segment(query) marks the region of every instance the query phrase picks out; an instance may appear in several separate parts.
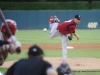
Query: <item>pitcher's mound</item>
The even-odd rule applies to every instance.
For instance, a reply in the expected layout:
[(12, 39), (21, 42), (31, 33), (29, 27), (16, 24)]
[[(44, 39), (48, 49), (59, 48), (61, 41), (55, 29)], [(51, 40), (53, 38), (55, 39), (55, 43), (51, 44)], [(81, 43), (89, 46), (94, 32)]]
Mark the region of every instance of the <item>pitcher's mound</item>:
[[(98, 58), (68, 58), (67, 61), (70, 67), (74, 70), (78, 70), (91, 69), (100, 69), (100, 59)], [(52, 58), (54, 57), (49, 58), (51, 57), (47, 57), (43, 59), (49, 62), (56, 68), (62, 63), (62, 58), (60, 57), (54, 58), (56, 57)], [(18, 60), (14, 61), (5, 62), (1, 67), (9, 68), (13, 63), (17, 61)]]

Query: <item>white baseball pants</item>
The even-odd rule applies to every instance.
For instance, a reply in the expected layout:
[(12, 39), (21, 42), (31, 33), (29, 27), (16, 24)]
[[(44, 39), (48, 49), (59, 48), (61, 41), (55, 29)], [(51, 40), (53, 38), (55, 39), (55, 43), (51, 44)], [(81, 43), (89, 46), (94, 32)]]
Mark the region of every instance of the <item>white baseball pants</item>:
[(67, 48), (68, 36), (67, 35), (63, 35), (58, 31), (60, 30), (57, 30), (58, 23), (55, 23), (55, 26), (54, 24), (50, 32), (50, 38), (54, 38), (60, 36), (61, 36), (62, 48), (63, 61), (64, 60), (66, 60), (67, 56)]
[(50, 30), (51, 30), (54, 23), (50, 24), (49, 25)]

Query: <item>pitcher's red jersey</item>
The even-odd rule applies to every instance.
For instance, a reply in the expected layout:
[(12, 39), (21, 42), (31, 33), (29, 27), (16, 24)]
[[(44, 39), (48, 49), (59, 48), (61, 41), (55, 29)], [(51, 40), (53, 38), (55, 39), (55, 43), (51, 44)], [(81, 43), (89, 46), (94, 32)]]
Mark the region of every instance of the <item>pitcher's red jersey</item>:
[(72, 20), (66, 21), (62, 22), (64, 23), (59, 24), (57, 28), (59, 31), (61, 33), (65, 35), (66, 34), (75, 33), (76, 25), (73, 19)]
[(54, 18), (52, 17), (51, 16), (48, 20), (50, 24), (54, 23)]

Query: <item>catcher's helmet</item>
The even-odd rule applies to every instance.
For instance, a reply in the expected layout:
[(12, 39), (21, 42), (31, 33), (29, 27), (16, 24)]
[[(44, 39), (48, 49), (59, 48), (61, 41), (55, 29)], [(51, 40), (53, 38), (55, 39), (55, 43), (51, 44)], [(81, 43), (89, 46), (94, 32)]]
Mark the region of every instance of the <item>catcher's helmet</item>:
[[(10, 19), (7, 19), (6, 22), (7, 23), (10, 30), (13, 36), (15, 34), (17, 27), (17, 25), (15, 21)], [(10, 34), (5, 24), (3, 22), (1, 26), (1, 31), (6, 33)]]
[(61, 63), (61, 64), (57, 69), (58, 75), (74, 75), (72, 72), (71, 68), (69, 67), (68, 63)]

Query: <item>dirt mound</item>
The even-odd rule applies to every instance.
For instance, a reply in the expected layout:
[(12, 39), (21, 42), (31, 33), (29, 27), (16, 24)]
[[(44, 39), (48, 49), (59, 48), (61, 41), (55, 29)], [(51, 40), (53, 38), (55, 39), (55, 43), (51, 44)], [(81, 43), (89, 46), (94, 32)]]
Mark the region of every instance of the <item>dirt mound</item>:
[[(68, 58), (67, 63), (68, 61), (69, 66), (74, 70), (78, 70), (91, 69), (100, 69), (100, 59), (96, 58)], [(53, 58), (51, 58), (47, 57), (43, 59), (49, 62), (56, 68), (62, 63), (62, 58), (60, 57), (55, 58), (51, 57)], [(5, 62), (1, 67), (9, 68), (14, 62), (17, 62), (15, 61), (8, 61), (10, 62)]]
[[(81, 69), (100, 69), (100, 65), (99, 62), (100, 64), (100, 59), (96, 58), (68, 58), (68, 60), (67, 61), (71, 68), (76, 70), (76, 69), (80, 70)], [(79, 50), (84, 49), (84, 50), (91, 49), (96, 49), (100, 50), (100, 43), (96, 44), (68, 44), (68, 46), (73, 46), (75, 50), (76, 49), (81, 49)], [(44, 50), (55, 50), (53, 49), (58, 50), (59, 49), (60, 51), (61, 47), (61, 44), (37, 44)], [(61, 57), (53, 58), (54, 57), (50, 58), (49, 57), (47, 58), (48, 57), (44, 58), (46, 60), (51, 63), (54, 67), (58, 67), (61, 63), (62, 62), (62, 58)], [(15, 61), (9, 61), (11, 62), (6, 62), (0, 67), (7, 67), (7, 68), (11, 66)], [(31, 46), (33, 45), (31, 44), (22, 44), (22, 50), (26, 50)]]

